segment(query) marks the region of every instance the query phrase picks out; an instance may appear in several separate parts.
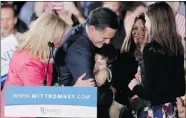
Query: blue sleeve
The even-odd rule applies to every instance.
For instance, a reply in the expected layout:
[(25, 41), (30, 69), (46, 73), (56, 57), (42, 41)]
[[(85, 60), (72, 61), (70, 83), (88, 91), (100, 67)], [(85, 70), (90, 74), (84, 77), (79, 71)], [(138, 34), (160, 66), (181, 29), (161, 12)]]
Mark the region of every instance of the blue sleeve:
[(73, 46), (69, 48), (66, 56), (65, 61), (67, 65), (67, 67), (75, 80), (77, 80), (82, 74), (86, 73), (86, 75), (84, 79), (87, 80), (85, 79), (93, 78), (93, 73), (94, 61), (94, 57), (91, 52), (91, 50), (87, 49), (86, 46), (82, 45), (77, 45)]

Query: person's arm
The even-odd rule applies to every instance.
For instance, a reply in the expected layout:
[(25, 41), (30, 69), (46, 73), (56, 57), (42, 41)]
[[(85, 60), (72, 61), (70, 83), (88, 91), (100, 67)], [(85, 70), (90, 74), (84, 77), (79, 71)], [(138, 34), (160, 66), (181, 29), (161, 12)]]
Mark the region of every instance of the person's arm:
[(86, 21), (86, 20), (78, 8), (75, 6), (74, 2), (64, 2), (64, 5), (66, 10), (71, 12), (71, 13), (75, 15), (80, 23), (85, 23)]
[(95, 79), (98, 86), (102, 86), (109, 78), (110, 80), (110, 73), (108, 69), (105, 69), (101, 70), (95, 74)]
[(37, 17), (41, 16), (44, 12), (44, 6), (45, 2), (37, 2), (39, 1), (35, 2), (35, 5), (34, 10)]
[(85, 47), (87, 46), (79, 45), (74, 45), (76, 46), (72, 46), (68, 49), (65, 59), (65, 61), (67, 65), (67, 67), (72, 75), (74, 79), (76, 79), (84, 73), (86, 73), (86, 77), (85, 75), (84, 80), (92, 78), (94, 78), (93, 74), (94, 62), (94, 55), (92, 55), (90, 51)]
[(75, 13), (74, 11), (74, 14), (77, 18), (80, 23), (85, 23), (86, 21), (86, 20), (79, 10), (78, 9)]
[(39, 86), (43, 85), (43, 82), (45, 74), (45, 69), (44, 64), (43, 64), (40, 62), (36, 60), (30, 60), (29, 62), (24, 64), (21, 68), (19, 74), (19, 78), (24, 81), (22, 81), (24, 85), (25, 86)]
[(144, 87), (143, 87), (140, 85), (136, 85), (133, 89), (134, 93), (136, 93), (140, 98), (148, 100), (153, 100), (151, 99), (155, 98), (155, 93), (153, 93), (152, 88), (153, 82), (153, 78), (154, 74), (153, 73), (155, 72), (153, 66), (154, 68), (153, 62), (155, 53), (152, 51), (148, 49), (150, 48), (146, 47), (144, 50), (144, 54), (143, 58), (144, 60), (145, 76)]
[(122, 53), (118, 58), (114, 64), (113, 64), (112, 75), (113, 73), (113, 79), (114, 83), (113, 84), (114, 88), (116, 88), (116, 90), (122, 90), (123, 92), (124, 93), (130, 98), (134, 96), (135, 95), (133, 91), (131, 91), (128, 87), (128, 83), (132, 80), (135, 75), (137, 71), (137, 67), (138, 65), (136, 61), (135, 62), (135, 57), (130, 53)]

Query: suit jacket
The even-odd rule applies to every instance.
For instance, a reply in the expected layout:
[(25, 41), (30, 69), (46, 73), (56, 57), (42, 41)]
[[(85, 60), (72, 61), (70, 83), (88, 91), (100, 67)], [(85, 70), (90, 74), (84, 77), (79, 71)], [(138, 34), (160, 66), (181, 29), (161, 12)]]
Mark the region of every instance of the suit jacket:
[(56, 74), (53, 76), (58, 76), (58, 78), (63, 85), (70, 86), (74, 85), (79, 76), (80, 76), (85, 73), (86, 73), (86, 77), (83, 79), (86, 79), (93, 78), (94, 58), (95, 54), (94, 52), (95, 48), (93, 44), (89, 38), (85, 28), (86, 24), (81, 24), (72, 28), (66, 35), (62, 44), (58, 49), (55, 55), (55, 62), (58, 67), (59, 71), (60, 72)]

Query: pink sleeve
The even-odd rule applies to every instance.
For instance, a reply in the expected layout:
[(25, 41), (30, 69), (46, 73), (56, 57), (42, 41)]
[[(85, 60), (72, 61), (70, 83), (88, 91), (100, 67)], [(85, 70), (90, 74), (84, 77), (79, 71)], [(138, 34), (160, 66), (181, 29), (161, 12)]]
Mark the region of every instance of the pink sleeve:
[(42, 86), (43, 84), (44, 77), (45, 75), (45, 66), (42, 62), (35, 60), (30, 60), (30, 61), (22, 66), (19, 74), (20, 79), (23, 80), (24, 86)]

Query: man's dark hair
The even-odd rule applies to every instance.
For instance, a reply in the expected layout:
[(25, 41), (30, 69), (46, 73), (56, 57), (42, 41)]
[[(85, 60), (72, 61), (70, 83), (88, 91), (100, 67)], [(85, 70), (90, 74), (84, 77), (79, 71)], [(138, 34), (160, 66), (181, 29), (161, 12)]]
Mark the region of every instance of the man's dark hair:
[(8, 3), (5, 3), (1, 5), (1, 9), (5, 8), (9, 8), (12, 9), (14, 16), (15, 17), (17, 17), (18, 13), (17, 15), (17, 11), (13, 5)]
[(88, 25), (92, 25), (96, 27), (95, 28), (99, 30), (103, 30), (107, 27), (114, 29), (118, 29), (119, 28), (119, 24), (118, 17), (115, 12), (114, 12), (110, 9), (108, 8), (100, 7), (98, 8), (97, 8), (90, 13), (88, 17), (87, 22)]

